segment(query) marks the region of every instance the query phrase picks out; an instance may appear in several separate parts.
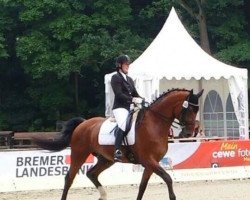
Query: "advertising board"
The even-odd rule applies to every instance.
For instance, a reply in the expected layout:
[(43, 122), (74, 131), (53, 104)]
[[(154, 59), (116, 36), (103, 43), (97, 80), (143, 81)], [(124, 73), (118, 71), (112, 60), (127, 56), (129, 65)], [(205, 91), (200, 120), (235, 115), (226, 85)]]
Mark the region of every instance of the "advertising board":
[[(230, 141), (196, 142), (170, 143), (168, 152), (160, 162), (160, 164), (170, 175), (174, 181), (218, 180), (225, 179), (250, 178), (250, 141), (246, 140), (239, 141), (234, 140)], [(4, 151), (0, 152), (0, 192), (52, 189), (63, 189), (64, 185), (64, 179), (70, 167), (70, 148), (59, 152), (50, 152), (38, 150), (18, 150)], [(110, 185), (135, 184), (139, 185), (144, 168), (140, 165), (117, 163), (110, 168), (104, 171), (100, 176), (100, 180), (105, 186)], [(95, 187), (86, 176), (87, 170), (94, 166), (97, 160), (93, 155), (90, 155), (79, 171), (72, 186), (73, 188), (80, 187)], [(154, 175), (150, 179), (149, 183), (162, 183), (163, 181), (158, 176)]]

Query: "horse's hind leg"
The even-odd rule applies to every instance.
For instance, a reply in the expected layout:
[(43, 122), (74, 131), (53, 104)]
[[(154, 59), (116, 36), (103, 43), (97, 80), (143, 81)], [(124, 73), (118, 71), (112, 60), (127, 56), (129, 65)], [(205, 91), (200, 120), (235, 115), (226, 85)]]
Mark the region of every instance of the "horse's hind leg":
[(100, 173), (114, 164), (113, 162), (108, 160), (102, 156), (98, 156), (98, 160), (96, 165), (90, 169), (87, 173), (87, 176), (93, 183), (98, 190), (100, 194), (100, 196), (99, 200), (107, 200), (107, 195), (104, 189), (98, 179), (98, 177)]
[(76, 175), (79, 170), (81, 166), (85, 161), (87, 158), (89, 154), (90, 153), (77, 153), (72, 151), (71, 154), (71, 161), (70, 168), (65, 178), (65, 183), (63, 192), (61, 200), (66, 200), (69, 188), (70, 188)]

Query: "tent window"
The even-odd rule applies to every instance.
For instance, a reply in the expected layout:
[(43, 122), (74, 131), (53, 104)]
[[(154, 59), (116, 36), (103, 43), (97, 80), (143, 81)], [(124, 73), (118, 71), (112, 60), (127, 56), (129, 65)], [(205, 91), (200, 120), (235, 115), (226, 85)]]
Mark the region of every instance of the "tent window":
[(205, 135), (210, 137), (213, 136), (224, 136), (224, 125), (223, 108), (221, 99), (219, 95), (216, 91), (212, 90), (207, 95), (204, 104), (204, 111), (203, 115), (204, 121), (204, 127)]
[(234, 110), (232, 101), (231, 96), (232, 95), (228, 95), (227, 101), (226, 104), (226, 114), (227, 130), (227, 136), (230, 138), (234, 139), (238, 139), (239, 137), (239, 124), (236, 117)]

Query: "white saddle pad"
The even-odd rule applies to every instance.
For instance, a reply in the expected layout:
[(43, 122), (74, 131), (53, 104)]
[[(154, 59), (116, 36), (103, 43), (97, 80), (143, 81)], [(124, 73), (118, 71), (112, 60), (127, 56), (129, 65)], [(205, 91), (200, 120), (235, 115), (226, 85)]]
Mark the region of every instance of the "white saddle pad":
[[(99, 144), (104, 145), (114, 145), (115, 141), (114, 131), (117, 124), (118, 123), (114, 122), (109, 118), (106, 120), (105, 120), (100, 129), (99, 135), (98, 136), (98, 140)], [(135, 120), (133, 120), (131, 129), (127, 135), (128, 144), (131, 145), (133, 145), (135, 142)]]

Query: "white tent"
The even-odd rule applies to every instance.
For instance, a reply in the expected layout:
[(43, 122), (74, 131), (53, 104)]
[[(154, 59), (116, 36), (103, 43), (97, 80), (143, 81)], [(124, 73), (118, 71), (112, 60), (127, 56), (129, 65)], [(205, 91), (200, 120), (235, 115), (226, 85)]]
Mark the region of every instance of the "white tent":
[[(201, 100), (199, 118), (207, 136), (225, 136), (244, 139), (249, 138), (248, 129), (248, 111), (247, 78), (247, 70), (234, 67), (223, 63), (210, 56), (204, 51), (200, 47), (192, 38), (183, 26), (176, 13), (173, 7), (163, 27), (157, 36), (149, 46), (130, 66), (129, 75), (134, 78), (138, 92), (150, 102), (156, 98), (160, 94), (168, 89), (175, 88), (180, 88), (193, 89), (197, 92), (204, 88), (203, 98)], [(106, 109), (106, 116), (110, 115), (113, 101), (113, 93), (110, 85), (110, 81), (112, 74), (105, 75)]]

